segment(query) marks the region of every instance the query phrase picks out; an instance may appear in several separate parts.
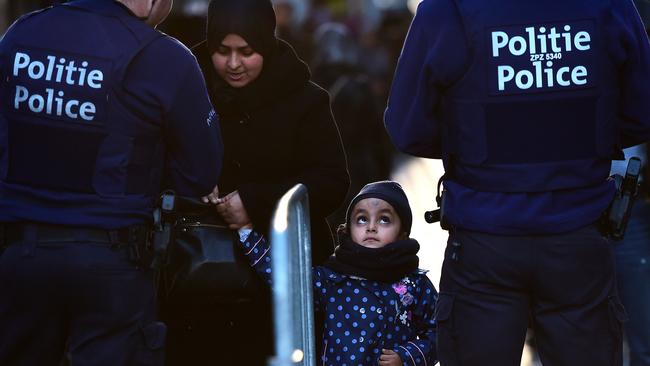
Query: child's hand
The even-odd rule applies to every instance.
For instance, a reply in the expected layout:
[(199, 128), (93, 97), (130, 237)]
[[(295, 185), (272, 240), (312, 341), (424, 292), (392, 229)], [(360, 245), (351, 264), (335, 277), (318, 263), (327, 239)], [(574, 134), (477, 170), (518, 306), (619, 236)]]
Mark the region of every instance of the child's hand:
[(397, 353), (391, 350), (383, 349), (382, 350), (382, 355), (380, 356), (378, 365), (381, 366), (402, 366), (403, 364), (401, 359)]

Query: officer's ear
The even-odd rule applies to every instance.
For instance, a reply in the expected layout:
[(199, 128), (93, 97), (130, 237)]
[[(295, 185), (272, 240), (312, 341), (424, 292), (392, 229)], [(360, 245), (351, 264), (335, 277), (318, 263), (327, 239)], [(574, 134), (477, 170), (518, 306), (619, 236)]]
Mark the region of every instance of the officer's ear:
[(165, 20), (171, 11), (173, 3), (173, 0), (150, 0), (151, 10), (148, 16), (145, 21), (146, 23), (154, 28)]

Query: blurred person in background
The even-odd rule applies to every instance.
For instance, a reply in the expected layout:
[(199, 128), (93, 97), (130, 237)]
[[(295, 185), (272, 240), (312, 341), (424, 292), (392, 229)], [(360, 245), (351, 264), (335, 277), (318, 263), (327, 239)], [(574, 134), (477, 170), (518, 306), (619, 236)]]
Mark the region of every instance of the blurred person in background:
[[(275, 37), (276, 23), (274, 11), (269, 0), (212, 0), (208, 8), (207, 40), (192, 48), (204, 73), (210, 95), (220, 118), (225, 149), (223, 173), (219, 182), (219, 197), (225, 197), (216, 209), (233, 230), (252, 224), (265, 235), (269, 234), (272, 215), (280, 198), (295, 185), (302, 182), (308, 189), (311, 225), (312, 261), (315, 265), (322, 263), (334, 250), (333, 240), (326, 219), (342, 202), (348, 189), (349, 182), (343, 146), (331, 112), (328, 93), (312, 82), (308, 67), (296, 54), (289, 44)], [(264, 292), (252, 301), (221, 306), (208, 306), (186, 312), (176, 311), (164, 317), (169, 326), (168, 359), (170, 365), (240, 365), (245, 366), (266, 365), (268, 356), (273, 352), (272, 317), (270, 293)]]
[(364, 72), (368, 76), (372, 91), (377, 104), (382, 106), (386, 105), (390, 85), (398, 58), (412, 17), (411, 13), (406, 10), (402, 11), (393, 9), (383, 11), (378, 26), (370, 28), (359, 36), (359, 42), (361, 47), (360, 58), (360, 63), (363, 67)]
[(336, 6), (333, 4), (341, 4), (343, 0), (310, 0), (311, 5), (309, 13), (304, 25), (306, 33), (313, 34), (320, 25), (328, 22), (335, 21), (337, 9), (341, 9), (341, 6)]
[(359, 65), (359, 47), (342, 23), (327, 22), (321, 25), (316, 31), (313, 42), (314, 46), (314, 57), (311, 64), (314, 80), (329, 91), (333, 113), (339, 127), (346, 153), (351, 182), (349, 191), (343, 204), (328, 219), (334, 232), (338, 224), (345, 221), (345, 209), (355, 194), (368, 182), (388, 179), (390, 174), (393, 148), (382, 125), (381, 110), (374, 100), (368, 78)]
[(311, 51), (311, 45), (309, 41), (309, 35), (301, 31), (301, 25), (296, 23), (295, 7), (293, 1), (289, 0), (274, 0), (273, 4), (276, 16), (276, 36), (290, 44), (294, 49), (299, 58), (306, 60), (310, 59)]
[(610, 366), (622, 364), (622, 322), (627, 317), (617, 294), (613, 247), (596, 224), (614, 197), (615, 185), (608, 179), (612, 160), (623, 157), (621, 149), (650, 141), (650, 43), (632, 0), (522, 2), (517, 0), (479, 1), (424, 0), (418, 7), (399, 60), (385, 116), (386, 127), (397, 148), (415, 156), (442, 159), (445, 167), (442, 222), (450, 232), (442, 270), (437, 310), (439, 355), (442, 366), (491, 364), (502, 366), (520, 365), (527, 325), (531, 320), (542, 364)]

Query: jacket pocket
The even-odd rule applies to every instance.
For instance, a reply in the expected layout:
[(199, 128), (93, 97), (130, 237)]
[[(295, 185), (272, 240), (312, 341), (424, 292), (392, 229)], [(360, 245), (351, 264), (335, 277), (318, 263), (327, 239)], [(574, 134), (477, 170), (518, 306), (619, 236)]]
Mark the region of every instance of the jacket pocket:
[(609, 296), (608, 301), (608, 310), (610, 330), (612, 335), (613, 349), (613, 359), (610, 365), (621, 365), (622, 353), (623, 323), (628, 321), (628, 317), (624, 307), (617, 296)]
[(436, 304), (435, 315), (437, 326), (437, 343), (438, 357), (441, 363), (447, 366), (452, 366), (459, 365), (458, 358), (458, 351), (457, 338), (455, 334), (454, 315), (454, 309), (455, 295), (451, 293), (445, 293), (441, 292)]
[(445, 323), (450, 320), (453, 311), (454, 295), (450, 293), (440, 293), (435, 309), (435, 318), (438, 323), (444, 322)]
[(610, 325), (610, 329), (615, 337), (617, 337), (617, 340), (621, 338), (623, 330), (623, 323), (628, 321), (628, 317), (624, 307), (617, 296), (609, 296), (608, 300), (609, 320)]
[(167, 328), (165, 324), (161, 322), (153, 322), (141, 328), (141, 339), (142, 343), (140, 346), (136, 357), (136, 361), (135, 365), (142, 366), (162, 366), (164, 363), (164, 347), (166, 340)]

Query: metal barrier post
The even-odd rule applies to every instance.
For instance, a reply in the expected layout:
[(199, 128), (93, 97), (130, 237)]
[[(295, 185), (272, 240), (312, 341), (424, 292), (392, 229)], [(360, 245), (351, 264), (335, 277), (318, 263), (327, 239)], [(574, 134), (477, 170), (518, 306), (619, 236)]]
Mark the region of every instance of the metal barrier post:
[(308, 197), (307, 188), (299, 183), (286, 193), (280, 200), (275, 212), (272, 223), (271, 246), (271, 257), (276, 348), (276, 356), (270, 360), (269, 366), (315, 366), (315, 349), (311, 254), (311, 244)]

